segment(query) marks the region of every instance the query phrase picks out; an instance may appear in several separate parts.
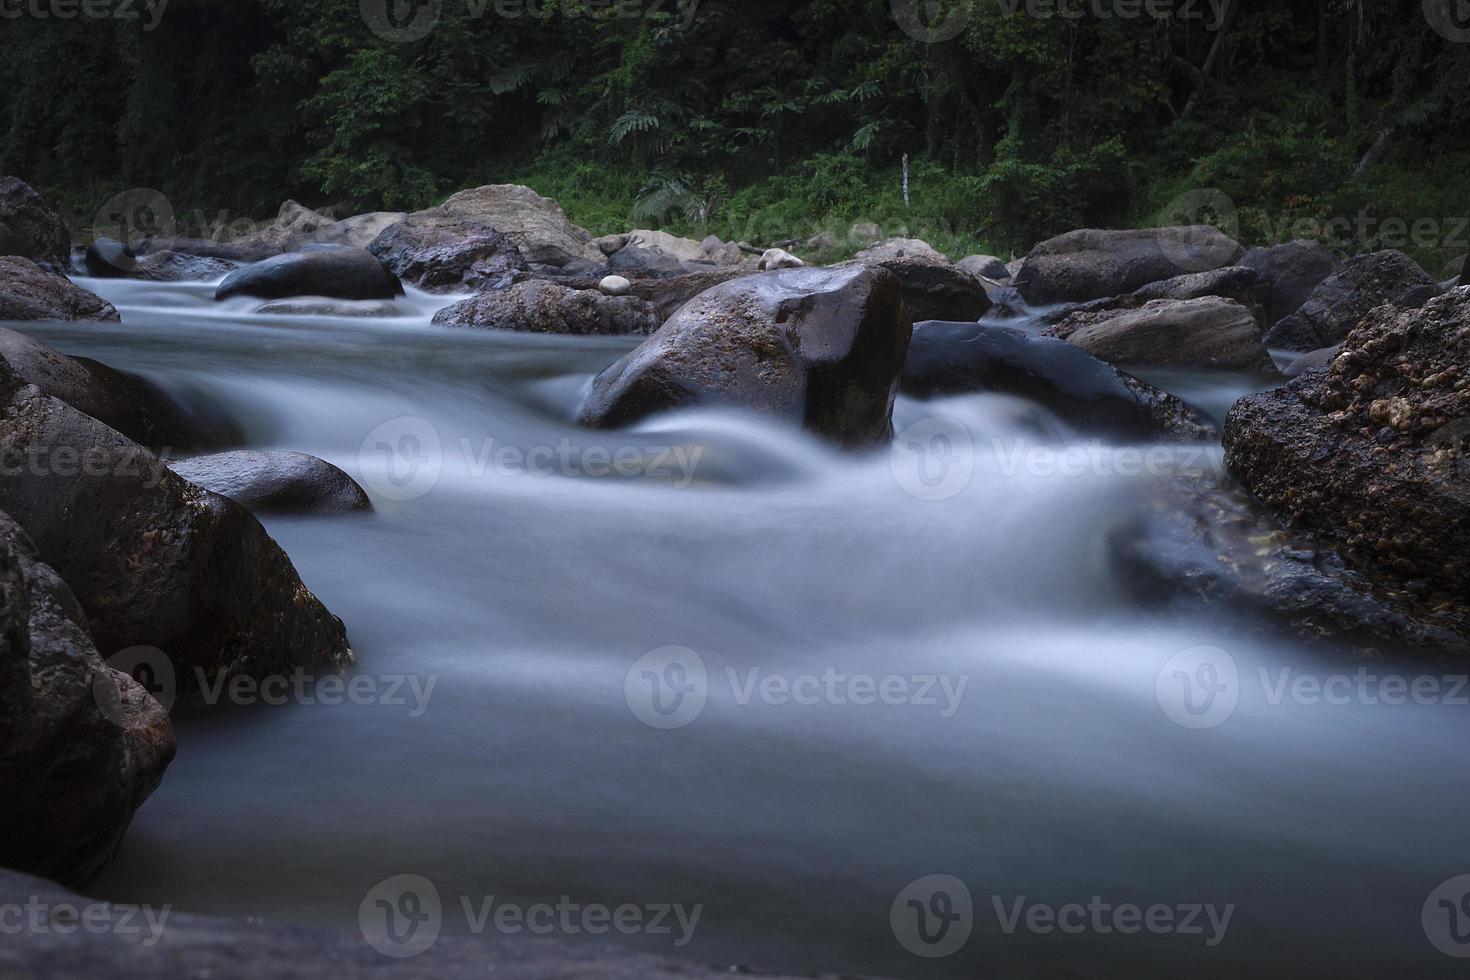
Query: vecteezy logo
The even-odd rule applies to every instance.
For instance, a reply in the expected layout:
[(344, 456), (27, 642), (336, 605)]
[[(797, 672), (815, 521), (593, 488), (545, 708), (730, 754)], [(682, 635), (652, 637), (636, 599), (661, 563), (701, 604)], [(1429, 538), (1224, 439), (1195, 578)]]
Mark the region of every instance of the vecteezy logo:
[(1465, 0), (1423, 0), (1423, 11), (1428, 22), (1435, 31), (1448, 40), (1455, 43), (1470, 43), (1470, 3)]
[(436, 428), (425, 419), (414, 416), (402, 416), (388, 421), (374, 428), (365, 438), (359, 448), (359, 471), (370, 488), (378, 494), (390, 500), (403, 501), (415, 499), (427, 493), (437, 484), (442, 468), (442, 445)]
[(124, 243), (140, 239), (163, 238), (174, 237), (177, 228), (175, 212), (170, 201), (162, 192), (148, 188), (133, 188), (113, 196), (96, 213), (93, 223), (93, 239), (108, 238)]
[[(1159, 241), (1161, 253), (1183, 273), (1203, 272), (1229, 264), (1236, 248), (1234, 241), (1240, 233), (1239, 217), (1233, 200), (1224, 192), (1214, 189), (1195, 189), (1180, 195), (1172, 200), (1159, 212), (1156, 223), (1161, 228), (1199, 227), (1193, 232), (1182, 232), (1161, 236)], [(1212, 226), (1225, 236), (1215, 235), (1202, 226)]]
[(893, 17), (900, 28), (910, 37), (928, 44), (939, 43), (953, 39), (963, 32), (969, 21), (968, 9), (962, 0), (890, 0)]
[(1435, 888), (1426, 899), (1421, 914), (1423, 928), (1426, 936), (1434, 947), (1446, 955), (1458, 958), (1470, 958), (1470, 873), (1450, 878)]
[(359, 10), (364, 22), (375, 35), (391, 43), (406, 43), (422, 39), (432, 32), (440, 19), (442, 4), (441, 0), (359, 0)]
[(945, 417), (931, 417), (910, 425), (894, 438), (890, 451), (890, 467), (895, 479), (906, 492), (920, 499), (934, 501), (951, 498), (962, 491), (970, 482), (975, 465), (973, 443), (968, 429), (957, 420)]
[(1220, 725), (1232, 715), (1237, 705), (1240, 691), (1239, 674), (1234, 660), (1228, 652), (1216, 646), (1202, 645), (1185, 649), (1173, 655), (1158, 672), (1156, 679), (1156, 698), (1166, 716), (1180, 726), (1192, 729), (1207, 729)]
[(1420, 452), (1422, 468), (1431, 481), (1441, 487), (1453, 498), (1464, 503), (1470, 503), (1470, 418), (1462, 418), (1443, 425), (1428, 436)]
[(414, 874), (402, 874), (384, 880), (372, 888), (363, 899), (359, 908), (359, 928), (368, 944), (384, 955), (396, 958), (406, 958), (419, 955), (427, 950), (437, 941), (442, 924), (442, 906), (437, 888), (427, 877)]
[(932, 874), (911, 882), (898, 893), (890, 907), (890, 924), (896, 939), (907, 951), (924, 958), (939, 958), (953, 954), (965, 945), (973, 929), (974, 917), (973, 899), (966, 885), (956, 877), (944, 874)]
[(150, 646), (133, 646), (118, 652), (106, 660), (106, 669), (98, 672), (93, 679), (93, 694), (102, 715), (122, 728), (130, 722), (123, 703), (122, 689), (112, 671), (128, 675), (141, 686), (167, 711), (171, 709), (177, 692), (176, 674), (170, 658), (160, 649)]
[(664, 730), (681, 728), (690, 724), (702, 713), (708, 698), (708, 674), (702, 659), (691, 649), (679, 646), (665, 646), (646, 653), (631, 666), (625, 676), (624, 691), (626, 703), (637, 718), (651, 727)]

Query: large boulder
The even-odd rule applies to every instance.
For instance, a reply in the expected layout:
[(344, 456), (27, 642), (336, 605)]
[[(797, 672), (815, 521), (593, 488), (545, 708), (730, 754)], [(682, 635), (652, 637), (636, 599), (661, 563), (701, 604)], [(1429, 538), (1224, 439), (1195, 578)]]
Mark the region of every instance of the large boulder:
[(1158, 299), (1189, 300), (1207, 297), (1219, 297), (1233, 300), (1251, 310), (1264, 323), (1259, 300), (1260, 280), (1255, 270), (1240, 264), (1197, 273), (1191, 273), (1148, 284), (1134, 291), (1131, 297), (1142, 302)]
[(1183, 401), (1141, 381), (1063, 340), (1037, 336), (1017, 329), (966, 322), (929, 321), (915, 324), (900, 383), (903, 394), (922, 399), (980, 392), (1007, 394), (1037, 402), (1080, 432), (1142, 441), (1162, 437), (1187, 440), (1206, 438), (1214, 433), (1212, 424)]
[(1295, 312), (1278, 321), (1267, 333), (1266, 341), (1271, 347), (1307, 351), (1337, 344), (1374, 308), (1386, 304), (1403, 309), (1416, 309), (1441, 292), (1439, 285), (1416, 262), (1397, 250), (1385, 250), (1351, 258), (1315, 287), (1306, 302)]
[(56, 274), (62, 274), (66, 269), (71, 247), (71, 235), (65, 223), (37, 192), (24, 182), (12, 176), (0, 176), (0, 256), (19, 256), (27, 258)]
[(927, 320), (978, 320), (991, 306), (985, 286), (972, 274), (956, 267), (942, 254), (921, 240), (897, 238), (875, 244), (855, 255), (851, 263), (880, 266), (895, 274), (902, 284), (905, 309), (912, 323)]
[(132, 676), (110, 669), (97, 652), (78, 603), (56, 572), (40, 561), (28, 537), (10, 517), (0, 512), (0, 866), (27, 871), (73, 885), (84, 883), (114, 856), (134, 813), (159, 783), (175, 751), (175, 736), (166, 711)]
[(237, 429), (228, 421), (206, 413), (191, 411), (191, 407), (176, 401), (146, 380), (86, 358), (65, 356), (39, 341), (14, 331), (0, 328), (0, 392), (9, 392), (24, 384), (36, 385), (41, 393), (55, 397), (154, 451), (186, 452), (227, 443), (240, 437)]
[(144, 644), (162, 650), (178, 669), (181, 688), (194, 682), (196, 669), (207, 674), (271, 676), (311, 667), (331, 668), (352, 663), (343, 625), (303, 585), (286, 555), (245, 508), (176, 477), (152, 453), (98, 421), (28, 384), (0, 394), (0, 459), (6, 468), (0, 484), (0, 507), (25, 528), (43, 558), (64, 577), (85, 612), (98, 647), (106, 653)]
[(453, 195), (441, 204), (442, 210), (462, 216), (483, 220), (515, 241), (527, 261), (534, 264), (561, 267), (574, 260), (584, 260), (601, 264), (604, 255), (591, 242), (591, 237), (586, 230), (571, 223), (562, 209), (556, 202), (520, 185), (500, 184), (468, 189)]
[(316, 244), (328, 244), (359, 248), (366, 248), (385, 230), (407, 217), (405, 212), (370, 212), (349, 217), (324, 225), (300, 236), (299, 245)]
[(846, 447), (867, 447), (892, 436), (891, 408), (911, 329), (902, 304), (902, 287), (896, 276), (881, 267), (856, 266), (830, 269), (802, 268), (749, 276), (710, 288), (687, 303), (649, 339), (595, 377), (581, 412), (582, 423), (599, 429), (629, 425), (660, 411), (695, 405), (734, 405), (795, 423)]
[(316, 457), (296, 452), (237, 450), (229, 452), (169, 461), (167, 465), (177, 475), (195, 485), (225, 497), (254, 512), (304, 513), (321, 514), (372, 510), (369, 496), (349, 475), (337, 467)]
[(1253, 269), (1258, 275), (1260, 282), (1260, 299), (1264, 309), (1266, 324), (1272, 324), (1293, 313), (1305, 303), (1315, 288), (1335, 270), (1339, 263), (1336, 257), (1318, 242), (1301, 239), (1271, 246), (1251, 248), (1240, 258), (1240, 265)]
[(1013, 282), (1028, 303), (1039, 305), (1085, 301), (1124, 294), (1156, 281), (1236, 264), (1244, 251), (1239, 244), (1210, 225), (1198, 225), (1135, 230), (1078, 229), (1040, 243), (1027, 255)]
[(598, 335), (648, 334), (658, 328), (664, 319), (652, 305), (631, 295), (610, 296), (597, 289), (571, 289), (551, 281), (531, 278), (501, 290), (486, 291), (437, 312), (432, 321), (435, 325), (563, 334)]
[(307, 243), (311, 234), (335, 223), (335, 219), (306, 207), (291, 199), (282, 204), (275, 220), (253, 231), (237, 237), (233, 241), (238, 247), (264, 250), (275, 254), (297, 250)]
[[(658, 278), (630, 278), (628, 294), (651, 304), (657, 313), (659, 325), (666, 320), (683, 305), (704, 291), (720, 284), (754, 274), (754, 270), (747, 268), (723, 267)], [(578, 290), (599, 288), (603, 277), (563, 278), (555, 280), (559, 285)]]
[(627, 245), (610, 256), (607, 262), (608, 271), (621, 273), (630, 278), (652, 278), (679, 275), (687, 271), (685, 262), (676, 257), (657, 250), (638, 245)]
[(269, 299), (305, 296), (315, 296), (344, 299), (391, 299), (403, 292), (401, 283), (379, 258), (364, 249), (323, 246), (272, 257), (231, 273), (216, 287), (215, 298), (221, 300), (240, 295)]
[(170, 252), (188, 256), (217, 259), (239, 264), (256, 262), (280, 254), (283, 249), (267, 244), (251, 244), (241, 240), (226, 241), (175, 236), (157, 236), (134, 239), (128, 243), (132, 252), (139, 258), (163, 252)]
[(211, 281), (220, 279), (238, 268), (239, 263), (226, 259), (161, 250), (137, 258), (131, 276), (135, 278), (160, 282), (195, 281)]
[(1137, 365), (1241, 369), (1274, 372), (1274, 365), (1264, 344), (1259, 322), (1249, 309), (1234, 301), (1213, 296), (1187, 300), (1150, 300), (1138, 308), (1074, 312), (1046, 330), (1045, 335), (1064, 339), (1111, 363)]
[(603, 236), (593, 240), (592, 244), (611, 259), (626, 248), (640, 248), (655, 252), (679, 262), (716, 262), (716, 256), (723, 257), (728, 254), (717, 238), (712, 245), (676, 236), (660, 230), (636, 229), (625, 233)]
[(0, 321), (68, 321), (85, 320), (117, 323), (121, 318), (115, 307), (94, 294), (76, 285), (62, 275), (45, 270), (28, 258), (17, 256), (0, 256)]
[(977, 277), (982, 277), (997, 281), (1007, 281), (1011, 278), (1011, 274), (1005, 263), (998, 257), (980, 254), (973, 254), (963, 258), (955, 263), (956, 267)]
[(1349, 561), (1432, 601), (1433, 593), (1448, 596), (1444, 603), (1464, 610), (1470, 593), (1470, 368), (1470, 291), (1461, 287), (1414, 311), (1382, 306), (1366, 316), (1346, 338), (1330, 369), (1310, 371), (1276, 389), (1242, 398), (1229, 410), (1224, 435), (1227, 464), (1258, 499), (1294, 528), (1336, 544)]
[(383, 231), (366, 248), (403, 280), (430, 291), (496, 288), (507, 285), (514, 273), (527, 270), (527, 264), (515, 242), (483, 220), (465, 217), (438, 208), (411, 214)]

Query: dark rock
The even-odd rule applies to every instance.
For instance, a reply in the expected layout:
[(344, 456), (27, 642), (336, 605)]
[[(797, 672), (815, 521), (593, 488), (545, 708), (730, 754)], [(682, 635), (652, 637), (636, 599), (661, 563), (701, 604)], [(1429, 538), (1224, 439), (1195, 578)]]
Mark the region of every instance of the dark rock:
[(16, 256), (0, 257), (0, 321), (65, 321), (88, 320), (104, 322), (119, 322), (121, 317), (113, 306), (94, 294), (77, 286), (63, 276), (45, 270), (27, 258)]
[(211, 258), (241, 264), (252, 263), (281, 254), (282, 249), (264, 244), (171, 236), (161, 237), (134, 239), (128, 245), (139, 258), (163, 252), (168, 252), (203, 258)]
[(1296, 358), (1286, 367), (1281, 371), (1286, 378), (1295, 378), (1308, 371), (1326, 368), (1341, 350), (1341, 344), (1304, 353)]
[(369, 496), (350, 476), (337, 467), (313, 456), (295, 452), (239, 450), (168, 462), (169, 468), (177, 475), (195, 485), (226, 497), (255, 512), (312, 513), (320, 514), (372, 510)]
[(131, 247), (113, 239), (102, 237), (87, 245), (84, 252), (83, 267), (88, 275), (101, 278), (113, 278), (131, 276), (137, 267), (137, 258)]
[(991, 303), (985, 287), (974, 275), (952, 265), (944, 255), (918, 239), (891, 239), (872, 246), (860, 252), (846, 265), (855, 263), (879, 266), (895, 274), (902, 284), (904, 305), (911, 323), (929, 320), (976, 321), (989, 310)]
[(26, 534), (6, 515), (0, 512), (0, 864), (72, 884), (83, 884), (112, 859), (137, 808), (155, 790), (175, 752), (174, 734), (165, 709), (128, 675), (109, 669), (99, 656), (75, 598), (53, 569), (40, 562)]
[(1062, 338), (1113, 364), (1240, 369), (1274, 373), (1275, 367), (1262, 341), (1259, 323), (1249, 309), (1234, 301), (1212, 296), (1189, 300), (1152, 300), (1137, 309), (1124, 309), (1074, 312), (1043, 333)]
[(1274, 324), (1282, 318), (1296, 312), (1315, 288), (1338, 267), (1338, 259), (1318, 242), (1307, 240), (1296, 240), (1274, 246), (1252, 248), (1241, 257), (1240, 264), (1256, 271), (1260, 281), (1262, 303), (1267, 324)]
[(334, 667), (352, 662), (343, 627), (303, 585), (287, 557), (245, 508), (176, 477), (152, 453), (94, 419), (29, 385), (16, 391), (0, 409), (0, 458), (7, 470), (0, 486), (0, 506), (28, 531), (40, 555), (62, 575), (84, 609), (98, 647), (111, 652), (142, 644), (159, 648), (174, 661), (182, 687), (195, 681), (193, 670), (260, 677), (288, 673), (300, 667)]
[(367, 250), (332, 246), (323, 246), (270, 258), (231, 273), (216, 289), (215, 298), (221, 300), (240, 295), (269, 299), (305, 296), (315, 296), (344, 299), (391, 299), (403, 292), (401, 283), (385, 264)]
[(49, 207), (41, 195), (24, 182), (12, 176), (2, 176), (0, 180), (0, 256), (18, 256), (27, 258), (51, 272), (60, 275), (66, 271), (71, 247), (70, 233), (61, 217)]
[(1002, 282), (1007, 281), (1011, 278), (1011, 274), (1005, 263), (994, 255), (969, 255), (955, 263), (956, 267), (977, 277), (983, 277)]
[(1307, 301), (1294, 313), (1277, 322), (1268, 332), (1265, 339), (1270, 347), (1307, 351), (1338, 344), (1375, 307), (1387, 304), (1402, 309), (1416, 309), (1441, 292), (1438, 284), (1413, 260), (1397, 250), (1384, 250), (1350, 259), (1315, 287)]
[(379, 258), (400, 278), (429, 291), (498, 288), (509, 283), (513, 274), (527, 269), (526, 262), (515, 242), (484, 221), (435, 209), (412, 214), (381, 232), (367, 250)]
[(237, 441), (241, 435), (232, 422), (192, 410), (190, 405), (179, 403), (146, 380), (85, 358), (67, 357), (40, 342), (15, 331), (0, 329), (0, 399), (8, 399), (22, 384), (36, 385), (43, 394), (55, 397), (151, 449), (187, 452)]
[(1081, 432), (1131, 439), (1153, 439), (1161, 436), (1189, 440), (1208, 438), (1216, 431), (1211, 423), (1181, 400), (1134, 378), (1066, 341), (1032, 335), (1017, 329), (964, 322), (929, 321), (916, 324), (901, 378), (901, 391), (910, 397), (929, 398), (976, 392), (1007, 394), (1035, 401)]
[(1210, 297), (1219, 297), (1233, 300), (1251, 310), (1258, 320), (1264, 322), (1259, 300), (1260, 280), (1256, 271), (1241, 264), (1197, 273), (1192, 273), (1148, 284), (1134, 291), (1132, 296), (1143, 302), (1159, 299), (1188, 300)]
[(609, 272), (622, 274), (631, 279), (638, 278), (653, 278), (680, 275), (687, 271), (684, 262), (678, 258), (655, 249), (637, 245), (628, 245), (614, 252), (608, 259), (606, 267)]
[(633, 296), (608, 296), (596, 289), (570, 289), (551, 281), (534, 279), (520, 282), (506, 289), (483, 292), (439, 311), (431, 321), (436, 325), (564, 334), (593, 335), (649, 334), (663, 321), (652, 305)]
[(1236, 264), (1243, 253), (1241, 246), (1210, 225), (1200, 225), (1137, 230), (1076, 230), (1043, 242), (1034, 247), (1022, 264), (1013, 283), (1031, 305), (1047, 305), (1064, 302), (1079, 302), (1124, 294), (1156, 281)]
[[(1242, 398), (1229, 410), (1224, 435), (1227, 462), (1246, 487), (1290, 527), (1336, 545), (1346, 561), (1382, 582), (1426, 582), (1425, 606), (1464, 613), (1470, 584), (1470, 382), (1470, 292), (1461, 288), (1431, 301), (1422, 310), (1374, 309), (1347, 337), (1328, 371), (1311, 371), (1276, 389)], [(1392, 431), (1387, 442), (1377, 438), (1385, 426)]]
[(911, 332), (902, 304), (902, 287), (895, 275), (879, 267), (856, 266), (830, 269), (802, 268), (752, 275), (708, 289), (686, 304), (647, 341), (596, 376), (581, 412), (582, 423), (599, 429), (629, 425), (657, 412), (692, 405), (733, 405), (788, 420), (848, 447), (870, 446), (892, 436), (891, 405)]
[(160, 282), (193, 281), (210, 281), (226, 276), (238, 267), (237, 263), (225, 259), (164, 250), (151, 253), (137, 259), (131, 275), (135, 278)]

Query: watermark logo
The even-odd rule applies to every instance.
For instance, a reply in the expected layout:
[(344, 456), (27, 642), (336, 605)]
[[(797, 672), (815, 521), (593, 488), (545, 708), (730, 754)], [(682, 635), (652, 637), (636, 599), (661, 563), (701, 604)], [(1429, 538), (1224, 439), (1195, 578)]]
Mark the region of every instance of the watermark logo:
[(152, 949), (161, 942), (172, 905), (161, 906), (64, 901), (53, 903), (32, 895), (24, 902), (0, 902), (0, 936), (51, 935), (70, 936), (80, 932), (92, 935), (142, 936), (141, 946)]
[[(1180, 195), (1168, 203), (1157, 215), (1157, 225), (1167, 228), (1193, 227), (1195, 231), (1161, 236), (1160, 251), (1183, 273), (1203, 272), (1229, 264), (1235, 248), (1233, 242), (1240, 234), (1240, 224), (1236, 206), (1230, 196), (1216, 189), (1195, 189)], [(1202, 226), (1212, 226), (1224, 235), (1223, 239)]]
[(1465, 0), (1423, 0), (1423, 10), (1427, 21), (1436, 32), (1453, 43), (1470, 43), (1470, 3)]
[(1450, 878), (1436, 887), (1425, 900), (1421, 914), (1423, 930), (1430, 943), (1443, 954), (1457, 958), (1470, 958), (1470, 873)]
[(903, 32), (916, 40), (929, 44), (941, 43), (958, 37), (966, 28), (969, 22), (968, 4), (962, 0), (890, 0), (891, 11), (895, 21)]
[(968, 942), (974, 926), (974, 903), (969, 889), (960, 879), (948, 874), (931, 874), (909, 883), (897, 894), (890, 907), (890, 925), (896, 939), (904, 949), (917, 956), (930, 959), (946, 957), (960, 950)]
[(370, 489), (383, 498), (396, 501), (406, 501), (416, 499), (428, 493), (438, 483), (443, 463), (442, 444), (437, 430), (428, 420), (415, 416), (401, 416), (383, 423), (369, 432), (359, 447), (359, 469)]
[(443, 920), (442, 904), (438, 890), (431, 880), (419, 874), (401, 874), (384, 880), (372, 888), (360, 903), (358, 919), (361, 933), (369, 945), (386, 956), (402, 959), (420, 955), (434, 945), (439, 936)]
[(634, 715), (645, 724), (656, 729), (669, 730), (685, 727), (697, 719), (706, 706), (709, 690), (708, 673), (702, 658), (693, 650), (680, 646), (665, 646), (646, 653), (629, 668), (625, 676), (624, 691), (626, 703)]
[(968, 428), (957, 420), (949, 417), (929, 417), (908, 426), (894, 438), (890, 451), (890, 468), (899, 486), (912, 496), (927, 501), (938, 501), (951, 498), (963, 491), (971, 481), (975, 466), (974, 444)]
[(0, 0), (0, 21), (27, 18), (38, 20), (59, 20), (64, 21), (80, 19), (134, 22), (148, 18), (141, 28), (144, 33), (154, 32), (160, 24), (169, 0)]
[(124, 243), (141, 239), (174, 237), (178, 229), (174, 206), (163, 193), (151, 188), (132, 188), (111, 197), (96, 212), (93, 223), (93, 239), (108, 238)]
[(93, 695), (102, 714), (119, 727), (127, 727), (129, 719), (122, 703), (122, 692), (113, 671), (128, 675), (141, 686), (167, 711), (171, 710), (177, 693), (177, 681), (173, 664), (169, 657), (156, 647), (140, 645), (127, 648), (108, 658), (106, 664), (109, 670), (99, 671), (93, 680)]
[(421, 40), (432, 32), (439, 22), (442, 11), (442, 0), (359, 0), (359, 11), (364, 22), (372, 33), (389, 43), (405, 43)]
[(1241, 687), (1236, 663), (1228, 652), (1218, 646), (1200, 645), (1182, 650), (1170, 657), (1157, 674), (1155, 690), (1157, 700), (1166, 717), (1182, 727), (1197, 730), (1217, 727), (1226, 721), (1236, 709)]

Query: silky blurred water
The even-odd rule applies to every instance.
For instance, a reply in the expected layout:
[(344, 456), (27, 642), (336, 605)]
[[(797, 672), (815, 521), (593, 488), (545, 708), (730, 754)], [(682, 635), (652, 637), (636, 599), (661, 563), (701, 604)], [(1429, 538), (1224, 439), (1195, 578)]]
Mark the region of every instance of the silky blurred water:
[[(209, 300), (210, 287), (83, 280), (122, 309), (124, 324), (20, 325), (50, 343), (222, 404), (244, 428), (248, 445), (313, 452), (360, 478), (376, 502), (371, 516), (264, 519), (313, 591), (346, 622), (362, 676), (382, 695), (407, 675), (428, 698), (399, 703), (178, 706), (179, 757), (135, 821), (119, 859), (89, 890), (105, 898), (355, 928), (363, 897), (390, 875), (425, 875), (443, 898), (445, 933), (469, 932), (459, 900), (702, 906), (692, 941), (677, 948), (669, 935), (568, 936), (715, 963), (912, 977), (1360, 976), (1449, 974), (1460, 965), (1430, 945), (1423, 905), (1439, 882), (1470, 870), (1465, 753), (1469, 708), (1459, 704), (1325, 704), (1271, 694), (1280, 670), (1324, 678), (1362, 665), (1212, 616), (1145, 611), (1127, 598), (1107, 545), (1177, 468), (1218, 468), (1221, 451), (1157, 450), (1141, 471), (1027, 403), (987, 395), (897, 406), (894, 451), (844, 456), (797, 431), (739, 413), (695, 412), (658, 419), (631, 433), (586, 433), (570, 421), (588, 379), (636, 340), (549, 337), (430, 327), (428, 317), (445, 298), (411, 294), (396, 319), (280, 318)], [(1005, 928), (995, 905), (1089, 903), (1233, 906), (1224, 936)], [(902, 889), (934, 873), (958, 878), (973, 900), (973, 933), (952, 955), (927, 959), (904, 948)], [(1238, 674), (1235, 709), (1210, 728), (1169, 699), (1177, 653), (1218, 646)], [(667, 728), (651, 697), (673, 656), (687, 667), (691, 652), (705, 671), (702, 709), (684, 726)], [(1176, 372), (1155, 379), (1217, 414), (1261, 379)], [(905, 692), (859, 705), (853, 695), (894, 676)], [(1418, 676), (1415, 664), (1372, 664), (1374, 670)]]

